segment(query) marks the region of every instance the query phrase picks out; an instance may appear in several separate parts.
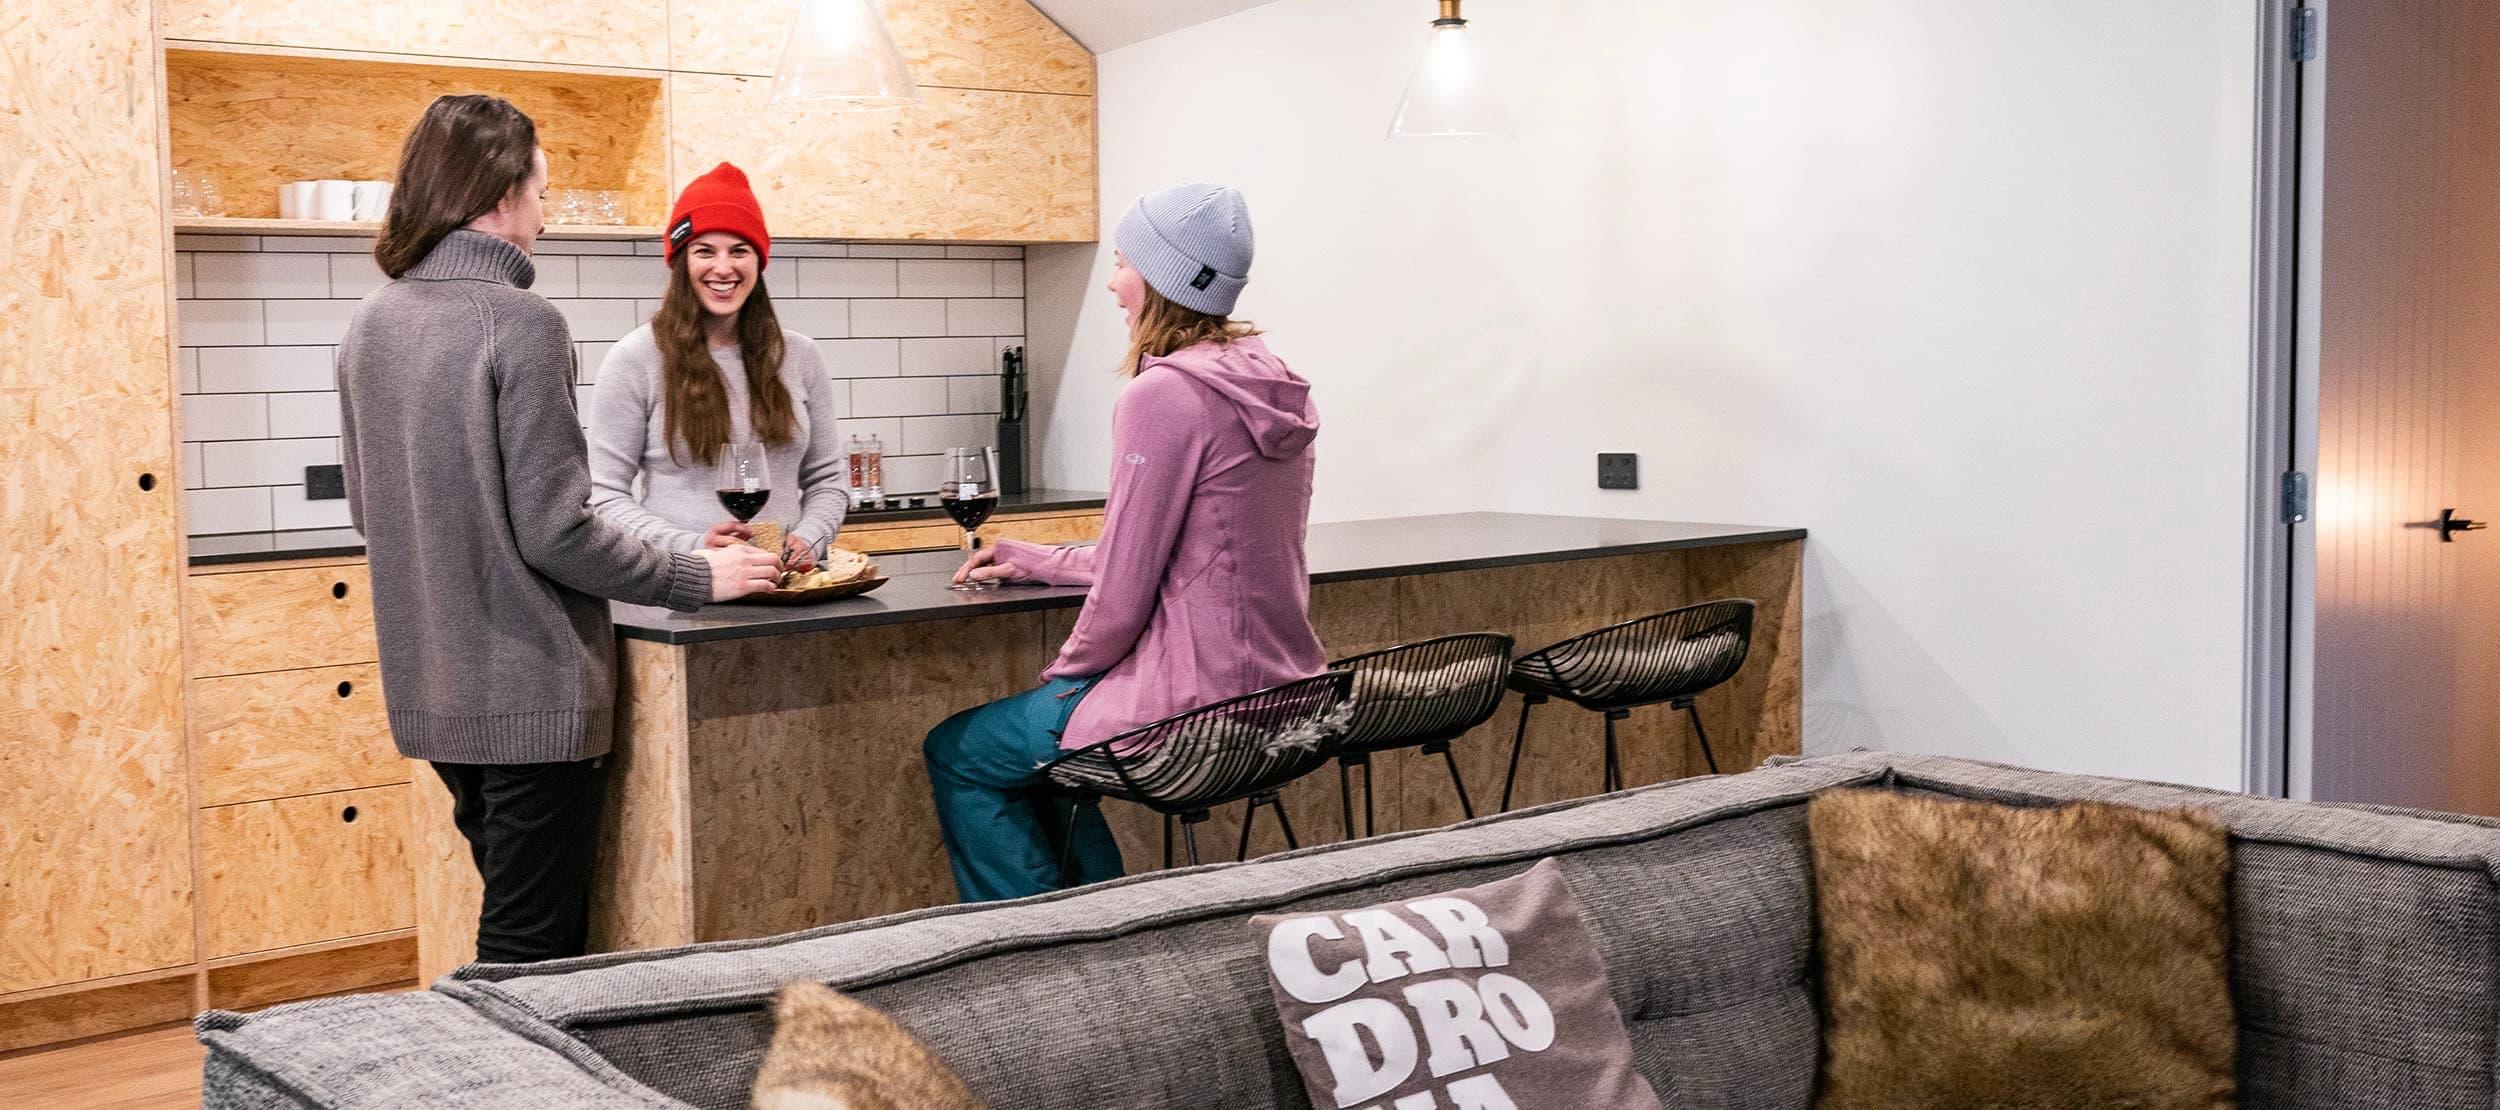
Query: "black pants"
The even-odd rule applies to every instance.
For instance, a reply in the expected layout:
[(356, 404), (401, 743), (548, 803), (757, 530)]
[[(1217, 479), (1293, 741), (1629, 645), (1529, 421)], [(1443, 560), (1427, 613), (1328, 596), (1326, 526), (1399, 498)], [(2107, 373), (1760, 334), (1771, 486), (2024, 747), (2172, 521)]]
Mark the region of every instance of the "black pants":
[(495, 765), (432, 763), (454, 798), (454, 821), (469, 845), (484, 886), (477, 938), (478, 961), (492, 963), (522, 963), (580, 955), (587, 950), (589, 888), (606, 790), (604, 759), (583, 762)]

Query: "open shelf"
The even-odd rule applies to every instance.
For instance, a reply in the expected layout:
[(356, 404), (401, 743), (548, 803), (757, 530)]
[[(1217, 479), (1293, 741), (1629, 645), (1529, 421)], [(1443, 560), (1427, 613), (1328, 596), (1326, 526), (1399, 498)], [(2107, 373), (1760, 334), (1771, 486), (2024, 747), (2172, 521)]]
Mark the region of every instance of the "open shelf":
[[(174, 229), (179, 233), (246, 235), (345, 236), (349, 235), (370, 236), (378, 234), (381, 225), (377, 222), (362, 221), (342, 222), (265, 218), (214, 218), (184, 217), (173, 220)], [(546, 227), (540, 238), (555, 240), (642, 240), (659, 238), (663, 230), (655, 226), (551, 225)]]
[(401, 141), (429, 104), (440, 95), (479, 93), (503, 97), (532, 117), (549, 164), (550, 188), (615, 189), (623, 194), (629, 227), (551, 227), (554, 238), (653, 238), (670, 202), (665, 83), (661, 73), (420, 62), (373, 55), (169, 47), (165, 55), (172, 164), (211, 177), (233, 219), (176, 221), (178, 230), (258, 234), (372, 234), (377, 225), (278, 220), (277, 191), (282, 182), (323, 179), (388, 180), (395, 176)]

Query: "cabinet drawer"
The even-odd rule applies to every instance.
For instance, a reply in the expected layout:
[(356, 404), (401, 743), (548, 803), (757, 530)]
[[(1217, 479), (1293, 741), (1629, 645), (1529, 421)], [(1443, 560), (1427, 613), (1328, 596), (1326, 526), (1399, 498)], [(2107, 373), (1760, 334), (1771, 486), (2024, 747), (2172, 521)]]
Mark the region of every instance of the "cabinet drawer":
[(332, 567), (196, 576), (188, 579), (190, 671), (195, 678), (372, 662), (378, 658), (374, 637), (368, 568), (361, 566)]
[(190, 721), (202, 806), (215, 806), (407, 782), (410, 765), (397, 755), (388, 731), (378, 664), (355, 665), (193, 680)]
[[(837, 536), (836, 546), (868, 554), (952, 549), (960, 546), (961, 530), (953, 524), (940, 522), (884, 525), (844, 531)], [(984, 539), (1012, 538), (1039, 544), (1055, 544), (1099, 540), (1104, 518), (1101, 512), (1069, 515), (1012, 517), (995, 520), (979, 530)]]
[(987, 539), (1010, 538), (1043, 545), (1098, 541), (1103, 530), (1104, 516), (1100, 513), (1012, 518), (995, 522), (980, 531)]
[(405, 847), (408, 787), (385, 787), (212, 808), (201, 812), (201, 845), (209, 956), (215, 958), (413, 927), (415, 923), (414, 873)]

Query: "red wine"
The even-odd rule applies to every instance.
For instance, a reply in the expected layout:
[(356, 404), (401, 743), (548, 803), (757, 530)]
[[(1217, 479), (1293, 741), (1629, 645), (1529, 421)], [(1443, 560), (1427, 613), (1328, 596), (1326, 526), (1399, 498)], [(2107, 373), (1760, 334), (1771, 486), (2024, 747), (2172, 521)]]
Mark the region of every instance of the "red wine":
[(993, 513), (997, 505), (998, 497), (994, 493), (968, 498), (944, 497), (941, 503), (947, 514), (966, 530), (978, 529)]
[(719, 489), (717, 493), (718, 498), (730, 514), (741, 523), (749, 521), (767, 504), (771, 491), (767, 489), (748, 491), (737, 489)]

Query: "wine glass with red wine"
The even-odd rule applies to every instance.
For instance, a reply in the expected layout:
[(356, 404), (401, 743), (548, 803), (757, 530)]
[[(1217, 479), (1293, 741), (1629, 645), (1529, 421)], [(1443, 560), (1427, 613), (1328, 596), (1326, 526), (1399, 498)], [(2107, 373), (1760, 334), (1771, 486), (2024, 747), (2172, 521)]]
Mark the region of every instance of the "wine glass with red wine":
[[(963, 549), (968, 559), (980, 544), (976, 530), (987, 521), (997, 507), (998, 491), (992, 481), (985, 451), (978, 448), (954, 448), (949, 451), (944, 479), (939, 491), (941, 504), (950, 517), (964, 529)], [(982, 580), (952, 587), (958, 590), (992, 589), (998, 583)]]
[(761, 443), (746, 441), (727, 444), (722, 447), (716, 467), (716, 485), (718, 498), (726, 510), (741, 524), (751, 521), (770, 500), (771, 486), (765, 449)]

